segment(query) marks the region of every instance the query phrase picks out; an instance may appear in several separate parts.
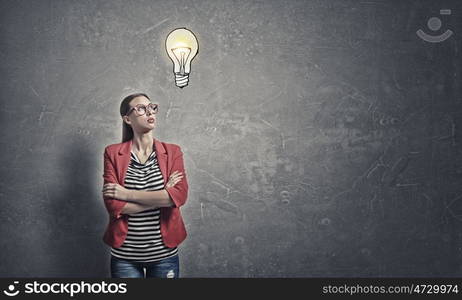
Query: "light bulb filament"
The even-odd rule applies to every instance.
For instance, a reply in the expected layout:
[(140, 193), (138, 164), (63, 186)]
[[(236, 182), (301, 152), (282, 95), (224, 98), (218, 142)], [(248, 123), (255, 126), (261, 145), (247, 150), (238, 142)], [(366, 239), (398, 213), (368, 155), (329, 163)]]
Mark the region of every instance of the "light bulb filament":
[(185, 74), (185, 65), (190, 53), (191, 53), (191, 48), (187, 47), (176, 47), (178, 48), (173, 48), (171, 49), (174, 54), (176, 59), (179, 64), (180, 68), (180, 74), (183, 75)]

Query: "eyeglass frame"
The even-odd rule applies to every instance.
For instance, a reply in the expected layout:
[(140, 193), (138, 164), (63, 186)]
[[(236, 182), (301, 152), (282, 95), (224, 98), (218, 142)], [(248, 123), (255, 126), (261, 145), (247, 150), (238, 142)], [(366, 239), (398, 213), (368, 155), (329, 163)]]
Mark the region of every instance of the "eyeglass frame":
[[(148, 105), (140, 104), (135, 105), (135, 106), (130, 108), (130, 109), (126, 114), (125, 116), (128, 116), (134, 109), (136, 112), (137, 116), (141, 116), (147, 113), (148, 107), (154, 106), (155, 104), (155, 109), (151, 109), (152, 114), (156, 114), (158, 111), (159, 104), (153, 103), (149, 103)], [(139, 107), (143, 107), (144, 105), (145, 111), (146, 112), (140, 115), (139, 115), (137, 110), (135, 110)]]

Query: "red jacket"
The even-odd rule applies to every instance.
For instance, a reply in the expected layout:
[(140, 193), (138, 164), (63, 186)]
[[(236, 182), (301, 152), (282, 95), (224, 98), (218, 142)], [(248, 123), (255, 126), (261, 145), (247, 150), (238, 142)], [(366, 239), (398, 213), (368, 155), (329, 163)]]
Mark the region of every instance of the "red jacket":
[[(183, 158), (183, 154), (180, 147), (175, 144), (161, 142), (154, 138), (154, 145), (160, 170), (164, 180), (164, 184), (166, 184), (171, 173), (177, 170), (183, 174), (181, 180), (173, 187), (165, 188), (175, 204), (172, 207), (160, 207), (160, 229), (164, 244), (168, 247), (172, 248), (180, 244), (186, 237), (186, 231), (180, 211), (180, 207), (186, 203), (188, 192), (188, 185), (184, 168)], [(130, 162), (131, 156), (132, 139), (126, 142), (108, 145), (105, 149), (104, 154), (104, 184), (109, 183), (116, 183), (124, 187), (125, 176)], [(128, 215), (121, 213), (122, 208), (128, 202), (112, 198), (108, 198), (103, 196), (104, 202), (109, 215), (109, 223), (103, 237), (103, 241), (110, 246), (117, 248), (122, 245), (126, 237), (128, 230)]]

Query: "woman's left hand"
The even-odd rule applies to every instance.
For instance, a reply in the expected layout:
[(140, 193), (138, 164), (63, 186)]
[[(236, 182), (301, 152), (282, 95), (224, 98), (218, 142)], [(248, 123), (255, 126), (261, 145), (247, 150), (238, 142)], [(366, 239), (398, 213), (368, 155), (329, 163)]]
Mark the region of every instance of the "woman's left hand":
[(113, 198), (125, 201), (127, 201), (129, 197), (129, 190), (118, 184), (114, 183), (108, 183), (103, 185), (103, 196), (106, 197)]

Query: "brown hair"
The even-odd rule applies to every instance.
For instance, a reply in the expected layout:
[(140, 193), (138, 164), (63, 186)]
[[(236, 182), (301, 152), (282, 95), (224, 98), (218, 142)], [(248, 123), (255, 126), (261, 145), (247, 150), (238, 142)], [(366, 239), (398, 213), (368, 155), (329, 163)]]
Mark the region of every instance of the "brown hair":
[[(136, 93), (126, 96), (122, 101), (120, 107), (120, 113), (121, 117), (125, 116), (128, 112), (130, 108), (131, 108), (129, 104), (131, 101), (133, 99), (140, 96), (143, 96), (150, 100), (150, 98), (144, 93)], [(126, 123), (122, 120), (123, 123), (122, 128), (122, 142), (125, 142), (133, 138), (134, 134), (133, 135), (133, 130), (130, 125)]]

